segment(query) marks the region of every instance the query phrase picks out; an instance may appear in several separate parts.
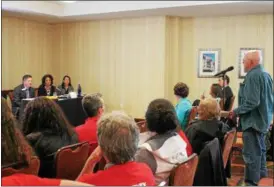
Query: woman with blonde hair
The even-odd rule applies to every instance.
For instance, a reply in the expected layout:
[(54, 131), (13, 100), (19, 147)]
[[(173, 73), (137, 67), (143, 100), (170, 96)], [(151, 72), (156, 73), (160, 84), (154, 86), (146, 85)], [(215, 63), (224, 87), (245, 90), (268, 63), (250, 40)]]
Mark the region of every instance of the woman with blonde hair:
[(188, 128), (187, 128), (185, 133), (189, 140), (194, 152), (198, 154), (200, 153), (204, 146), (206, 142), (213, 140), (216, 136), (219, 139), (221, 146), (223, 143), (224, 136), (227, 131), (229, 131), (229, 126), (220, 121), (220, 113), (221, 111), (220, 106), (216, 99), (211, 98), (207, 98), (205, 99), (200, 101), (200, 103), (198, 107), (198, 113), (199, 115), (198, 120), (193, 121)]

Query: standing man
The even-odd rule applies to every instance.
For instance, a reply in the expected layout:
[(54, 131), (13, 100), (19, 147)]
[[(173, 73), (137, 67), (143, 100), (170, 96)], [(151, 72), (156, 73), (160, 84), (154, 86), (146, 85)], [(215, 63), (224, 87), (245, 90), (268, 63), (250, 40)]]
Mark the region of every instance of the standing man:
[(245, 56), (243, 60), (244, 70), (247, 74), (243, 83), (239, 91), (239, 107), (230, 112), (230, 117), (239, 116), (243, 132), (243, 157), (245, 164), (245, 185), (257, 185), (260, 179), (267, 176), (266, 160), (266, 156), (265, 135), (269, 128), (272, 119), (273, 111), (273, 81), (271, 77), (263, 68), (259, 63), (261, 58), (258, 51), (249, 51)]
[(34, 98), (35, 96), (35, 92), (34, 88), (30, 87), (32, 86), (32, 76), (28, 74), (27, 74), (23, 76), (22, 80), (22, 84), (14, 88), (13, 95), (14, 93), (14, 98), (12, 102), (12, 110), (13, 114), (17, 117), (19, 116), (19, 111), (21, 103), (21, 100), (27, 98)]
[(233, 96), (233, 93), (231, 87), (229, 86), (230, 80), (230, 79), (226, 74), (223, 78), (223, 76), (219, 78), (219, 84), (222, 88), (225, 94), (225, 100), (224, 107), (224, 111), (228, 111), (231, 104), (231, 100)]

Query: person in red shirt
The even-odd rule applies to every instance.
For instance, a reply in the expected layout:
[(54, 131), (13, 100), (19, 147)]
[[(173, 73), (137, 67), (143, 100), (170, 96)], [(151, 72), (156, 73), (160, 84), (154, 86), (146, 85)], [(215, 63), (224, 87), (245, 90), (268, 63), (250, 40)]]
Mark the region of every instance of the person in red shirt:
[(24, 174), (22, 173), (17, 173), (19, 174), (14, 174), (10, 176), (5, 177), (1, 179), (1, 185), (4, 186), (92, 186), (87, 184), (83, 183), (74, 181), (59, 179), (55, 179), (41, 178), (37, 176), (33, 175)]
[(93, 95), (88, 95), (83, 98), (82, 101), (82, 105), (84, 110), (88, 117), (83, 125), (81, 125), (75, 128), (75, 130), (78, 136), (79, 141), (82, 142), (88, 141), (91, 146), (90, 150), (90, 154), (93, 151), (94, 147), (92, 144), (97, 144), (97, 138), (96, 134), (97, 128), (97, 122), (101, 115), (103, 114), (104, 110), (104, 103), (101, 94), (91, 94)]
[[(102, 116), (98, 123), (98, 131), (97, 133), (99, 146), (90, 156), (80, 175), (77, 180), (86, 183), (98, 186), (131, 186), (135, 185), (142, 186), (151, 186), (155, 185), (154, 177), (150, 168), (144, 163), (139, 163), (134, 161), (134, 156), (137, 150), (138, 143), (139, 139), (139, 130), (134, 120), (127, 115), (121, 112), (112, 112), (112, 113)], [(91, 160), (100, 160), (103, 154), (107, 164), (104, 170), (96, 173), (90, 173), (91, 169)]]

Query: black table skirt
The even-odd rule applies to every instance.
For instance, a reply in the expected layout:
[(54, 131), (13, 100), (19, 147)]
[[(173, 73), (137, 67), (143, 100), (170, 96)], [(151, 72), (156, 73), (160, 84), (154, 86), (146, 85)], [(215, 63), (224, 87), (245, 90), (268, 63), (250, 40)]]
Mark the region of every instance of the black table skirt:
[[(69, 99), (56, 100), (56, 103), (60, 106), (68, 120), (72, 126), (78, 126), (84, 123), (87, 117), (84, 111), (83, 110), (81, 101), (82, 99), (82, 97), (77, 97), (79, 98)], [(20, 119), (22, 120), (24, 112), (24, 110), (29, 101), (27, 100), (22, 100), (20, 110)]]

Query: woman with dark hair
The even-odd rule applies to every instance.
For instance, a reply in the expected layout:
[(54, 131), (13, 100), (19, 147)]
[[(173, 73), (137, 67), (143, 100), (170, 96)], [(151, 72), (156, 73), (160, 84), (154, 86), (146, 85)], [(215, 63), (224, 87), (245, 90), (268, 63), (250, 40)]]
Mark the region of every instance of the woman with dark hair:
[(213, 97), (211, 98), (215, 98), (219, 103), (220, 101), (223, 97), (223, 92), (221, 86), (218, 84), (212, 84), (210, 90), (210, 95)]
[(174, 107), (171, 102), (165, 99), (156, 99), (149, 104), (146, 114), (145, 119), (146, 117), (147, 127), (149, 131), (141, 134), (140, 135), (139, 149), (138, 150), (135, 157), (137, 161), (146, 163), (151, 168), (156, 180), (156, 185), (163, 181), (167, 181), (169, 177), (171, 171), (176, 165), (181, 163), (185, 161), (188, 157), (188, 151), (189, 143), (187, 139), (183, 139), (177, 132), (178, 122)]
[(40, 158), (41, 164), (39, 172), (39, 176), (52, 178), (55, 177), (54, 161), (54, 157), (57, 150), (65, 146), (73, 144), (78, 143), (78, 138), (75, 132), (67, 120), (63, 112), (59, 106), (53, 101), (44, 97), (39, 97), (34, 100), (28, 103), (26, 107), (24, 116), (23, 121), (23, 132), (29, 142), (32, 146), (39, 158)]
[(187, 126), (189, 114), (191, 110), (192, 106), (192, 105), (189, 99), (187, 98), (189, 93), (189, 89), (187, 85), (181, 82), (178, 82), (174, 87), (174, 95), (175, 95), (177, 100), (176, 111), (177, 116), (182, 130), (185, 130)]
[(53, 96), (56, 91), (56, 87), (54, 86), (53, 85), (53, 76), (51, 74), (47, 74), (42, 77), (42, 82), (38, 89), (38, 96)]
[[(1, 155), (2, 153), (1, 162), (1, 169), (10, 168), (10, 167), (16, 169), (21, 169), (29, 167), (31, 157), (33, 152), (32, 149), (24, 138), (20, 131), (16, 127), (16, 121), (13, 116), (11, 111), (7, 104), (6, 100), (3, 98), (1, 98)], [(51, 186), (86, 185), (82, 183), (72, 181), (57, 179), (52, 179), (40, 178), (36, 176), (22, 173), (17, 173), (9, 176), (2, 177), (1, 182), (3, 187), (4, 186)]]
[(60, 95), (69, 94), (69, 93), (74, 91), (74, 89), (71, 83), (71, 79), (70, 76), (66, 75), (63, 77), (63, 79), (62, 84), (58, 86), (58, 95)]

